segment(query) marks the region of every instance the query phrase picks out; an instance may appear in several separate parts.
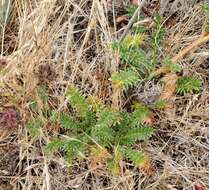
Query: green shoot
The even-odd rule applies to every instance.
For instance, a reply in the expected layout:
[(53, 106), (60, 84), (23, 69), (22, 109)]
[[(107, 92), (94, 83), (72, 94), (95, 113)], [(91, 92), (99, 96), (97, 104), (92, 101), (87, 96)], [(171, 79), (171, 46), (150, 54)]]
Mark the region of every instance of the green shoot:
[(159, 51), (157, 50), (162, 46), (164, 41), (165, 33), (166, 32), (164, 27), (162, 23), (162, 17), (158, 14), (157, 13), (154, 20), (156, 27), (155, 32), (153, 34), (153, 47), (155, 51)]
[(201, 90), (202, 84), (201, 80), (196, 77), (182, 77), (178, 79), (177, 84), (177, 90), (176, 88), (177, 93), (181, 94), (192, 93), (197, 93)]

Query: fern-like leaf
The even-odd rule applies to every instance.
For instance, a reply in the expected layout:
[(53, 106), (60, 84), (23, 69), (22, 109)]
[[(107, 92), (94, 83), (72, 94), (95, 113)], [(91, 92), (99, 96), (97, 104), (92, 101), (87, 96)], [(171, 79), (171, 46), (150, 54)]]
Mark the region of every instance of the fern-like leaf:
[(148, 58), (146, 52), (142, 49), (138, 47), (142, 44), (143, 44), (144, 35), (142, 34), (137, 34), (135, 35), (129, 35), (125, 38), (123, 42), (118, 43), (116, 42), (112, 44), (112, 48), (114, 53), (118, 53), (120, 57), (122, 65), (123, 64), (127, 64), (127, 66), (132, 66), (140, 73), (138, 74), (144, 75), (148, 74), (154, 69), (154, 65), (152, 61)]
[(152, 135), (154, 131), (154, 129), (149, 127), (139, 127), (141, 128), (129, 129), (126, 134), (122, 135), (120, 139), (120, 144), (126, 145), (130, 145), (134, 144), (137, 140), (143, 140), (147, 139), (152, 136)]
[(182, 77), (177, 80), (177, 90), (176, 88), (177, 93), (181, 94), (192, 93), (196, 93), (200, 91), (202, 86), (202, 84), (201, 80), (196, 77)]
[(146, 162), (146, 158), (145, 154), (141, 151), (129, 148), (124, 148), (123, 150), (126, 156), (138, 167), (143, 167)]
[(180, 65), (175, 63), (173, 63), (171, 59), (166, 58), (166, 59), (163, 60), (164, 65), (167, 66), (168, 70), (172, 72), (181, 72), (182, 69)]
[(122, 170), (120, 163), (123, 159), (124, 156), (122, 151), (121, 151), (119, 147), (115, 147), (114, 151), (113, 158), (109, 160), (108, 164), (108, 168), (113, 175), (116, 176), (117, 176), (121, 174), (121, 170)]
[(63, 143), (63, 147), (66, 152), (65, 158), (68, 163), (71, 164), (72, 164), (72, 161), (76, 158), (80, 159), (84, 159), (85, 158), (85, 154), (86, 150), (85, 144), (80, 141), (75, 139), (76, 140), (66, 140), (64, 144)]
[(98, 110), (98, 117), (96, 125), (92, 128), (91, 133), (92, 138), (96, 140), (96, 142), (103, 146), (109, 146), (112, 141), (113, 143), (115, 132), (113, 129), (113, 125), (114, 127), (121, 119), (121, 117), (120, 112), (117, 111), (110, 108), (104, 108), (106, 109)]
[(136, 85), (140, 80), (139, 76), (133, 71), (131, 70), (124, 70), (126, 71), (122, 71), (118, 73), (114, 73), (111, 78), (112, 82), (119, 87), (122, 88), (126, 89), (126, 88)]
[(137, 103), (136, 103), (132, 106), (134, 110), (131, 115), (132, 126), (133, 125), (137, 125), (143, 123), (143, 121), (148, 115), (149, 117), (150, 112), (148, 108), (145, 106), (141, 104)]
[(32, 137), (35, 138), (39, 136), (41, 132), (41, 128), (42, 129), (44, 125), (43, 121), (39, 118), (32, 120), (27, 123), (26, 126), (27, 129)]
[(116, 110), (114, 110), (110, 108), (106, 108), (101, 110), (98, 112), (98, 114), (97, 126), (105, 127), (109, 127), (113, 126), (119, 122), (120, 122), (121, 118), (120, 112), (119, 112)]
[(88, 112), (89, 108), (88, 110), (88, 104), (86, 100), (85, 101), (85, 97), (74, 87), (72, 86), (68, 89), (67, 96), (67, 97), (72, 106), (76, 109), (79, 115), (79, 116), (84, 117), (85, 117), (87, 112)]
[(94, 112), (90, 111), (89, 110), (86, 114), (86, 116), (80, 123), (81, 128), (88, 131), (90, 128), (91, 130), (91, 127), (96, 125), (97, 120), (96, 115)]
[(109, 146), (114, 139), (115, 132), (114, 131), (114, 130), (109, 127), (103, 126), (99, 126), (97, 125), (93, 127), (91, 131), (91, 136), (96, 142), (102, 146), (107, 147)]
[(62, 113), (61, 112), (60, 117), (59, 121), (60, 119), (60, 124), (61, 124), (63, 128), (70, 129), (77, 129), (81, 127), (80, 123), (76, 121), (76, 120), (72, 118), (68, 115), (64, 114), (66, 113)]
[(54, 153), (58, 151), (59, 149), (63, 147), (64, 141), (60, 139), (57, 139), (53, 140), (47, 144), (46, 149), (47, 152), (50, 153)]

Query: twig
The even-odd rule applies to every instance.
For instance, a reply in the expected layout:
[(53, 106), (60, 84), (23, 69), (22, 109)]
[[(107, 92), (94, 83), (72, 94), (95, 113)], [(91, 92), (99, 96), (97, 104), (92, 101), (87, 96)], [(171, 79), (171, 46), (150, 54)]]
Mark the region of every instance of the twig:
[(146, 0), (142, 0), (140, 4), (132, 17), (129, 22), (126, 28), (121, 36), (119, 40), (119, 42), (123, 41), (123, 40), (133, 25), (136, 20), (138, 15), (139, 15), (142, 8), (145, 4)]

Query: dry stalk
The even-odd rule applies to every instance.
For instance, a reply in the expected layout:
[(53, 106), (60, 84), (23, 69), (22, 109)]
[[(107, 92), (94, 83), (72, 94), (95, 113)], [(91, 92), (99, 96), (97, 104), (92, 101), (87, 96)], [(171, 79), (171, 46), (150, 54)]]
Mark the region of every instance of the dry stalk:
[(201, 45), (209, 41), (209, 34), (205, 35), (204, 35), (200, 37), (195, 41), (191, 44), (182, 50), (175, 56), (172, 58), (172, 62), (175, 63), (177, 63), (179, 59), (183, 58), (186, 54), (194, 50), (195, 50)]

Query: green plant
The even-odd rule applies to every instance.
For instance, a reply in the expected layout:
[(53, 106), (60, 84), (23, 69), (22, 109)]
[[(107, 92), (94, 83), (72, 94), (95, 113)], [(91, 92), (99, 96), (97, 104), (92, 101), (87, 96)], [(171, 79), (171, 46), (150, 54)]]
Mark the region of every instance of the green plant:
[(44, 124), (41, 118), (38, 117), (38, 118), (30, 120), (26, 125), (26, 127), (32, 137), (34, 138), (38, 137), (41, 133), (42, 127), (43, 129)]
[(204, 3), (202, 6), (203, 10), (206, 14), (209, 14), (209, 3)]
[[(157, 13), (154, 18), (154, 22), (155, 24), (150, 32), (144, 32), (136, 34), (131, 33), (126, 36), (122, 42), (114, 42), (112, 46), (113, 52), (120, 56), (120, 69), (117, 73), (113, 73), (111, 77), (111, 81), (118, 87), (124, 90), (130, 87), (134, 87), (142, 81), (151, 80), (159, 74), (164, 74), (170, 72), (181, 72), (182, 69), (180, 65), (176, 63), (173, 59), (167, 58), (161, 58), (159, 50), (163, 47), (165, 36), (166, 31), (163, 22), (163, 18)], [(178, 81), (177, 93), (181, 94), (194, 92), (198, 92), (201, 87), (201, 82), (195, 78), (180, 78)], [(204, 10), (208, 13), (209, 6), (204, 5)], [(147, 46), (146, 51), (144, 50), (143, 46)], [(145, 41), (153, 43), (145, 44)], [(159, 70), (158, 68), (160, 64), (162, 66)], [(163, 107), (161, 104), (161, 108)]]
[(39, 86), (37, 89), (37, 97), (41, 99), (40, 100), (45, 104), (47, 103), (49, 96), (48, 98), (48, 93), (49, 93), (47, 88), (45, 87), (47, 86)]
[(123, 88), (127, 88), (131, 86), (133, 86), (139, 82), (140, 80), (140, 79), (137, 73), (129, 69), (130, 70), (121, 71), (118, 73), (116, 73), (112, 74), (112, 75), (111, 79), (113, 83), (119, 87)]
[(154, 103), (154, 108), (157, 109), (162, 109), (166, 108), (167, 104), (168, 103), (164, 100), (159, 100)]
[(85, 99), (76, 88), (72, 87), (71, 87), (68, 92), (71, 92), (67, 94), (67, 98), (69, 99), (71, 104), (76, 110), (79, 115), (79, 116), (84, 117), (85, 117), (88, 111), (88, 105), (86, 101), (85, 100)]
[[(114, 53), (116, 53), (119, 55), (121, 62), (121, 64), (123, 67), (124, 72), (121, 72), (122, 75), (124, 75), (124, 73), (130, 73), (130, 70), (135, 70), (137, 72), (138, 78), (145, 78), (154, 68), (154, 66), (152, 60), (149, 58), (148, 57), (146, 52), (141, 48), (140, 47), (143, 43), (144, 39), (144, 35), (142, 34), (138, 34), (134, 35), (128, 35), (123, 41), (119, 43), (117, 42), (113, 43), (112, 48)], [(131, 72), (132, 74), (133, 72), (133, 71)], [(136, 74), (134, 74), (135, 75), (136, 77)]]
[[(97, 147), (97, 162), (102, 159), (104, 159), (104, 156), (99, 155), (105, 152), (101, 150), (106, 150), (106, 155), (108, 155), (106, 159), (107, 164), (112, 173), (118, 173), (119, 162), (123, 159), (128, 158), (138, 166), (143, 163), (143, 157), (145, 156), (142, 150), (138, 151), (131, 146), (138, 140), (144, 140), (148, 138), (152, 135), (154, 130), (149, 127), (144, 127), (142, 123), (143, 118), (149, 114), (149, 110), (145, 106), (137, 104), (133, 107), (133, 112), (129, 113), (125, 111), (119, 111), (112, 108), (99, 102), (95, 107), (98, 101), (94, 102), (88, 98), (84, 98), (82, 94), (74, 87), (70, 87), (67, 94), (67, 98), (71, 106), (75, 108), (77, 114), (68, 114), (60, 113), (57, 122), (67, 131), (65, 136), (60, 135), (60, 137), (53, 140), (46, 147), (47, 151), (51, 153), (61, 150), (65, 152), (66, 160), (71, 163), (75, 159), (84, 159), (88, 155), (95, 155), (95, 148), (93, 149), (90, 147)], [(76, 99), (75, 94), (78, 98)], [(140, 155), (140, 157), (136, 157)]]
[(120, 147), (116, 146), (115, 148), (114, 146), (113, 154), (112, 158), (108, 161), (108, 168), (113, 175), (120, 175), (122, 168), (120, 166), (120, 162), (123, 160), (124, 154), (121, 150)]
[(152, 37), (153, 45), (153, 49), (156, 51), (158, 51), (159, 47), (163, 45), (161, 44), (163, 44), (166, 31), (163, 25), (162, 18), (159, 13), (157, 13), (154, 19), (155, 25), (156, 25), (153, 32)]
[(136, 34), (134, 35), (127, 35), (124, 39), (122, 43), (122, 46), (128, 48), (136, 48), (140, 47), (141, 44), (142, 46), (144, 39), (144, 35), (140, 34)]
[(168, 58), (167, 58), (163, 60), (163, 64), (167, 67), (169, 71), (174, 72), (180, 72), (182, 69), (180, 65), (172, 62), (172, 60)]
[[(163, 25), (163, 21), (162, 17), (157, 13), (154, 19), (155, 24), (152, 30), (148, 30), (146, 27), (142, 26), (138, 27), (139, 31), (136, 33), (137, 28), (134, 28), (133, 32), (129, 34), (125, 37), (123, 41), (119, 42), (114, 42), (112, 45), (113, 52), (118, 55), (119, 55), (121, 63), (120, 71), (118, 73), (114, 73), (111, 78), (113, 82), (116, 81), (116, 84), (120, 84), (117, 86), (125, 86), (125, 88), (138, 84), (137, 78), (141, 80), (145, 80), (150, 79), (150, 74), (154, 71), (156, 66), (159, 62), (163, 62), (168, 68), (168, 70), (176, 71), (180, 71), (181, 69), (179, 65), (172, 64), (172, 62), (168, 59), (163, 60), (159, 60), (159, 48), (163, 45), (165, 37), (165, 33), (166, 31)], [(129, 13), (133, 14), (133, 9), (131, 6)], [(148, 46), (145, 51), (142, 47), (144, 45)], [(146, 44), (145, 45), (145, 40), (152, 43)]]
[(137, 9), (137, 6), (135, 5), (131, 5), (126, 8), (127, 14), (128, 17), (132, 17)]
[(200, 91), (202, 86), (202, 84), (201, 80), (196, 77), (190, 77), (184, 76), (186, 77), (180, 77), (177, 81), (177, 90), (176, 88), (177, 93), (181, 94), (192, 93), (196, 93)]
[(205, 14), (206, 19), (205, 24), (205, 31), (208, 32), (209, 30), (209, 3), (204, 3), (202, 6), (202, 8)]
[(124, 151), (124, 153), (136, 166), (141, 167), (146, 163), (146, 159), (147, 159), (143, 152), (141, 151), (136, 150), (132, 149), (128, 149), (126, 148), (122, 151)]

